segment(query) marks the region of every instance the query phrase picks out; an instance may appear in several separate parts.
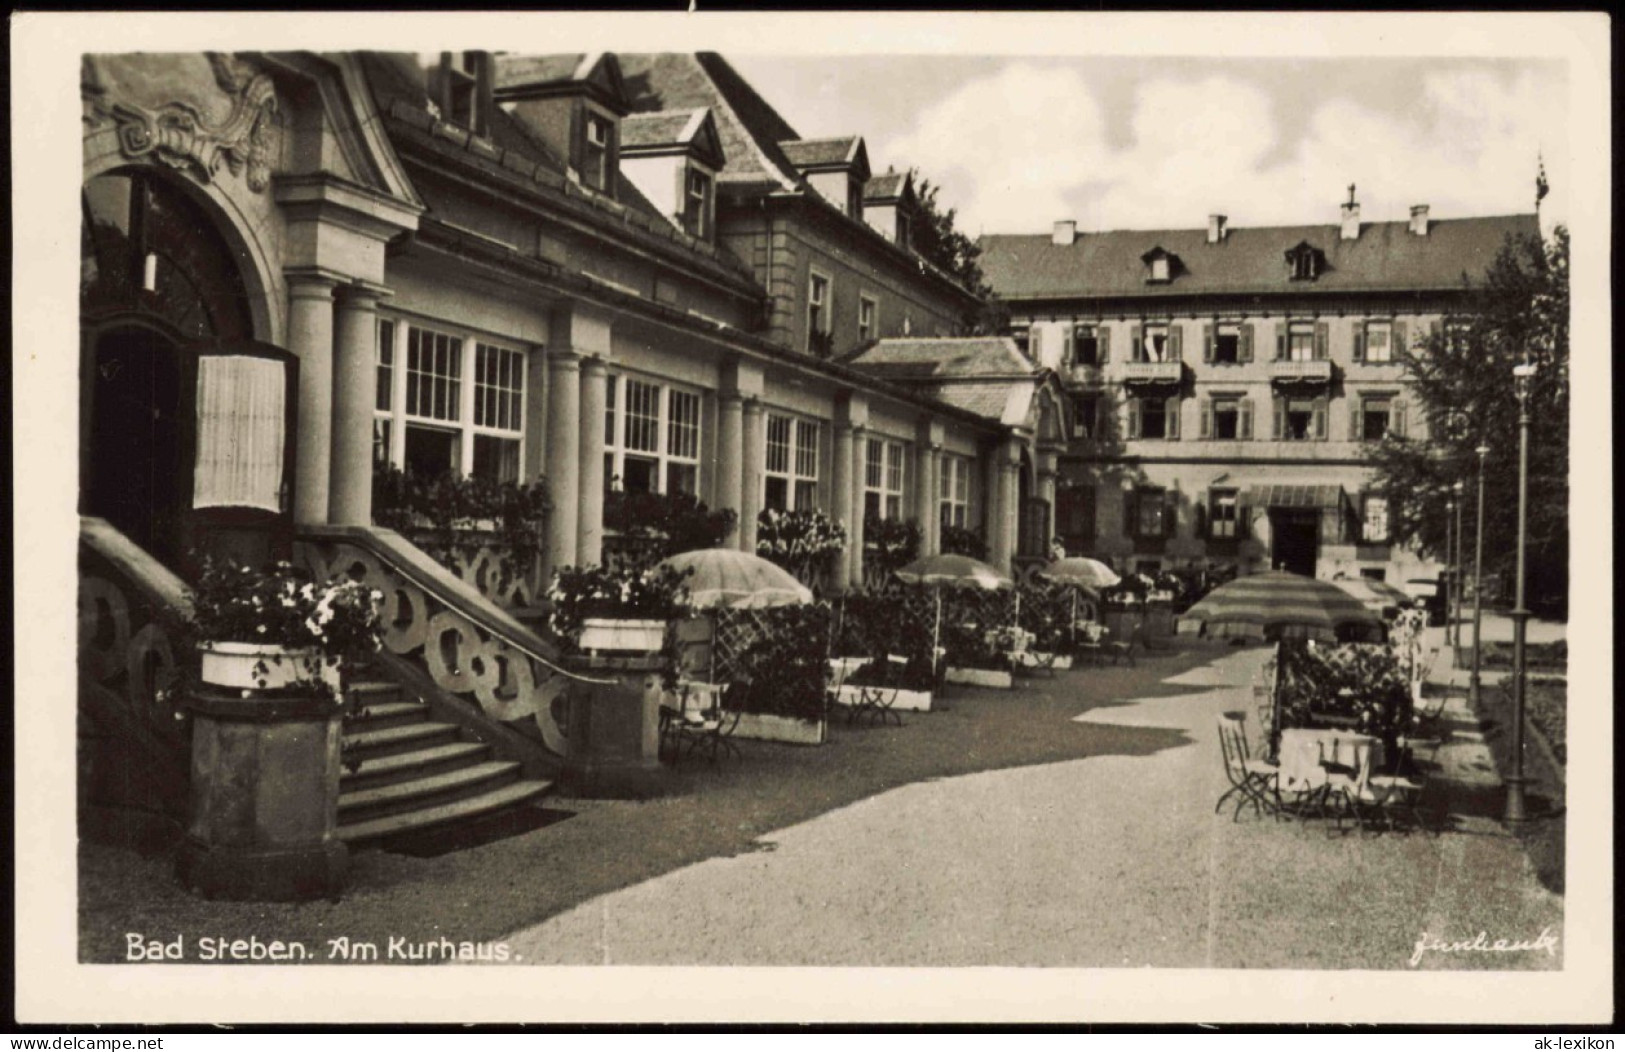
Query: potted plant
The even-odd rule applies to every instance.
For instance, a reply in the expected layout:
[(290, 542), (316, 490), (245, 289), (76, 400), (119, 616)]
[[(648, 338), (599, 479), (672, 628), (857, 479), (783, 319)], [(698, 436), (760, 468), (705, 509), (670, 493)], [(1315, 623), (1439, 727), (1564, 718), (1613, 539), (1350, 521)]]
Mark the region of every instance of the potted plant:
[(758, 514), (756, 554), (788, 570), (804, 584), (811, 587), (832, 555), (846, 548), (847, 534), (843, 526), (818, 510), (781, 511), (774, 509), (765, 509)]
[(382, 593), (357, 581), (341, 579), (319, 584), (285, 561), (265, 570), (207, 561), (194, 592), (190, 629), (200, 655), (199, 678), (207, 685), (241, 691), (321, 690), (336, 699), (340, 691), (340, 667), (345, 658), (358, 659), (379, 649)]
[(559, 639), (587, 651), (637, 651), (651, 653), (661, 651), (667, 622), (686, 615), (690, 607), (689, 594), (684, 580), (689, 573), (663, 565), (637, 570), (593, 566), (582, 568), (567, 567), (557, 572), (548, 595), (552, 608), (548, 624)]

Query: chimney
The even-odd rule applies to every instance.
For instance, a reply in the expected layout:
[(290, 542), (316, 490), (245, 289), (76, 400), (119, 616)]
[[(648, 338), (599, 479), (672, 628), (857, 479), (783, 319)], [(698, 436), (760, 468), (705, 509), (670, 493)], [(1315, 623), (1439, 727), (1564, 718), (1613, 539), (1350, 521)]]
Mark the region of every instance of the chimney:
[(1413, 205), (1410, 210), (1410, 232), (1420, 236), (1427, 236), (1429, 227), (1429, 205), (1425, 204)]
[(1220, 243), (1225, 239), (1227, 232), (1226, 227), (1227, 217), (1219, 214), (1210, 214), (1208, 218), (1207, 237), (1207, 243), (1212, 244)]
[(1076, 222), (1072, 220), (1055, 221), (1052, 237), (1052, 244), (1066, 246), (1072, 245), (1076, 238)]
[(1360, 208), (1355, 199), (1355, 184), (1349, 184), (1349, 200), (1341, 206), (1341, 240), (1357, 240), (1360, 232)]

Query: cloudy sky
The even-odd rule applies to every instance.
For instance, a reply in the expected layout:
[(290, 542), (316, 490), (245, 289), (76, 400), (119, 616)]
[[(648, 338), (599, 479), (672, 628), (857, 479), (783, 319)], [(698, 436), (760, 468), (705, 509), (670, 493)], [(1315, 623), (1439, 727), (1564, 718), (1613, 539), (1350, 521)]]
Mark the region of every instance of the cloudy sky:
[(1541, 206), (1547, 221), (1564, 217), (1566, 65), (1554, 60), (1401, 58), (1302, 60), (1108, 57), (842, 56), (770, 56), (729, 51), (725, 54), (804, 137), (862, 133), (873, 168), (916, 166), (943, 189), (938, 199), (957, 208), (964, 232), (1041, 232), (1058, 219), (1075, 219), (1084, 230), (1201, 226), (1210, 212), (1226, 213), (1235, 226), (1335, 221), (1352, 181), (1367, 221), (1406, 219), (1411, 204), (1428, 203), (1435, 217), (1523, 213), (1533, 206), (1537, 151), (1543, 151), (1552, 191)]

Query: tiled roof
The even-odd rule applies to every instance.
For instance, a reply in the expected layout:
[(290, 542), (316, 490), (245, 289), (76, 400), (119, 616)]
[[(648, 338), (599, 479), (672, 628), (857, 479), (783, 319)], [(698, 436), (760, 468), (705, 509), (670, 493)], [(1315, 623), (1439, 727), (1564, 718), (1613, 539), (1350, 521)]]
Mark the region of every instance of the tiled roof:
[(704, 113), (703, 107), (681, 110), (631, 114), (620, 121), (620, 143), (623, 149), (642, 146), (656, 146), (685, 143), (691, 140), (702, 124), (701, 120), (696, 118)]
[(935, 391), (935, 395), (940, 401), (991, 420), (1003, 421), (1011, 398), (1012, 384), (1008, 381), (1003, 382), (945, 385)]
[(584, 60), (592, 56), (586, 53), (541, 55), (504, 55), (497, 65), (495, 88), (500, 89), (517, 85), (538, 85), (564, 81), (584, 79), (592, 68), (584, 65)]
[(767, 178), (788, 187), (799, 184), (797, 169), (779, 146), (779, 142), (798, 138), (796, 131), (720, 56), (713, 53), (665, 53), (657, 54), (618, 54), (627, 95), (635, 113), (701, 107), (711, 107), (726, 159), (721, 178), (747, 181)]
[(857, 135), (831, 138), (782, 140), (779, 145), (789, 159), (798, 169), (813, 166), (849, 164), (853, 161), (862, 140)]
[[(1080, 233), (1072, 245), (1055, 245), (1049, 235), (986, 235), (979, 241), (983, 251), (978, 261), (993, 289), (1003, 298), (1164, 297), (1198, 294), (1307, 291), (1324, 292), (1399, 289), (1460, 288), (1464, 274), (1474, 280), (1481, 278), (1508, 236), (1539, 235), (1536, 215), (1521, 215), (1431, 220), (1426, 236), (1409, 233), (1407, 222), (1363, 223), (1358, 240), (1343, 241), (1337, 225), (1230, 229), (1223, 243), (1207, 244), (1205, 229)], [(1290, 281), (1282, 253), (1302, 241), (1324, 252), (1325, 268), (1315, 281)], [(1141, 254), (1158, 245), (1180, 258), (1180, 275), (1167, 284), (1147, 284)]]
[(865, 203), (894, 200), (901, 197), (909, 178), (908, 173), (887, 172), (881, 175), (871, 177), (864, 185), (863, 199)]
[(929, 371), (913, 375), (927, 375), (936, 380), (989, 376), (1007, 377), (1031, 375), (1037, 371), (1033, 363), (1020, 352), (1013, 341), (1005, 337), (967, 337), (969, 338), (883, 339), (849, 359), (850, 364), (864, 371), (873, 366), (893, 371), (905, 366), (922, 370), (929, 366)]

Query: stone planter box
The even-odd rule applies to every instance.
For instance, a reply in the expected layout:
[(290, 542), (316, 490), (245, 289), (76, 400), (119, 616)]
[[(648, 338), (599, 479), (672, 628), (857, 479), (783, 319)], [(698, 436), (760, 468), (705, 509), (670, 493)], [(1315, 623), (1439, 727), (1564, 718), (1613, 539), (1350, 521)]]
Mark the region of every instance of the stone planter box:
[(229, 642), (203, 642), (198, 645), (200, 657), (200, 677), (204, 683), (230, 690), (285, 690), (298, 684), (323, 683), (336, 696), (339, 690), (340, 676), (337, 658), (325, 658), (316, 648), (292, 648), (276, 645)]
[(871, 659), (864, 657), (843, 657), (830, 659), (831, 679), (832, 685), (839, 687), (850, 676)]
[(951, 683), (996, 688), (1011, 688), (1013, 684), (1012, 674), (1006, 670), (999, 670), (949, 667), (946, 671), (946, 681)]
[(823, 745), (827, 740), (827, 720), (812, 721), (761, 713), (741, 713), (738, 725), (732, 734), (735, 738), (803, 745)]
[(583, 650), (591, 652), (616, 652), (659, 653), (663, 646), (666, 622), (662, 620), (587, 618), (583, 621), (579, 644)]
[[(1038, 668), (1051, 657), (1045, 652), (1021, 652), (1012, 656), (1014, 663), (1020, 667), (1027, 668)], [(1071, 655), (1055, 655), (1051, 667), (1056, 670), (1068, 670), (1072, 668), (1073, 659)]]
[(848, 707), (858, 705), (861, 693), (865, 690), (881, 690), (892, 696), (889, 708), (900, 711), (931, 711), (932, 693), (928, 691), (907, 690), (900, 688), (868, 688), (842, 685), (836, 688), (837, 702)]

